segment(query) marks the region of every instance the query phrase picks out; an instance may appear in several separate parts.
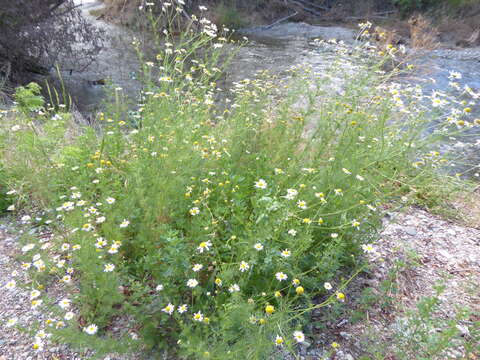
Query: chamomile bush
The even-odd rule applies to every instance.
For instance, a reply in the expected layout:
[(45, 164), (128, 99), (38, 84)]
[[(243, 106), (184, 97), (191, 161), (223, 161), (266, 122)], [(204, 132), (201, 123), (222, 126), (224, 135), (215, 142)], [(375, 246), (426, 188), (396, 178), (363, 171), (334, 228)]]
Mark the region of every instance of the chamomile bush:
[[(370, 244), (380, 225), (382, 207), (436, 179), (444, 158), (432, 149), (452, 128), (452, 120), (433, 123), (419, 99), (433, 100), (418, 88), (393, 84), (381, 68), (395, 56), (395, 48), (382, 58), (366, 43), (352, 50), (341, 44), (318, 42), (318, 46), (338, 53), (330, 68), (318, 72), (308, 66), (296, 66), (283, 81), (267, 73), (234, 84), (230, 90), (220, 90), (215, 81), (221, 72), (217, 63), (223, 50), (233, 51), (227, 39), (219, 35), (214, 25), (203, 19), (197, 22), (201, 32), (188, 32), (178, 44), (165, 29), (166, 45), (155, 61), (145, 64), (145, 91), (134, 117), (114, 108), (98, 115), (98, 128), (76, 126), (68, 113), (52, 114), (47, 107), (35, 113), (5, 116), (7, 129), (2, 135), (4, 167), (15, 182), (16, 190), (38, 200), (43, 208), (52, 208), (43, 219), (54, 231), (53, 236), (24, 240), (22, 251), (23, 268), (31, 274), (31, 283), (23, 285), (31, 290), (32, 310), (49, 312), (49, 321), (21, 325), (32, 330), (35, 348), (41, 350), (55, 340), (102, 352), (144, 349), (185, 358), (242, 359), (279, 358), (281, 352), (295, 351), (295, 345), (305, 340), (303, 327), (310, 311), (348, 299), (338, 278), (342, 271), (359, 267), (361, 253), (375, 251)], [(466, 112), (455, 113), (462, 126), (475, 126)], [(450, 106), (461, 106), (452, 100)]]

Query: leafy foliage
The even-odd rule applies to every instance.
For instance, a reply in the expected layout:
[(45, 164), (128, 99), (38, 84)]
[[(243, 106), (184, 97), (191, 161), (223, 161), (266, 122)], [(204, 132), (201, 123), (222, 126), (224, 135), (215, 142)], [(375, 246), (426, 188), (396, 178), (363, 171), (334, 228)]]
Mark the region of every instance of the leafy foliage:
[(16, 88), (15, 93), (15, 100), (18, 104), (19, 109), (23, 112), (27, 114), (31, 112), (37, 111), (43, 108), (44, 104), (44, 100), (40, 93), (41, 93), (41, 89), (39, 85), (35, 83), (30, 83), (24, 87), (20, 87)]

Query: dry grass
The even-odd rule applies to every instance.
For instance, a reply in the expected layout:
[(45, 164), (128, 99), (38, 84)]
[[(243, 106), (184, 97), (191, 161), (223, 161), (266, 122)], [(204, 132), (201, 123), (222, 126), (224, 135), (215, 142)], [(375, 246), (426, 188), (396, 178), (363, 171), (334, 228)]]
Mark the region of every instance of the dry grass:
[(105, 9), (101, 15), (104, 15), (107, 20), (125, 25), (131, 25), (134, 18), (135, 10), (140, 6), (141, 2), (140, 0), (104, 0), (105, 5)]
[(387, 45), (396, 45), (402, 42), (402, 37), (401, 37), (396, 29), (377, 26), (376, 28), (375, 26), (374, 35), (373, 33), (374, 38), (380, 46), (382, 48), (386, 48)]
[(439, 33), (437, 28), (424, 16), (419, 14), (414, 16), (409, 19), (408, 23), (410, 27), (410, 33), (411, 47), (419, 49), (426, 49), (431, 50), (435, 49), (439, 47)]

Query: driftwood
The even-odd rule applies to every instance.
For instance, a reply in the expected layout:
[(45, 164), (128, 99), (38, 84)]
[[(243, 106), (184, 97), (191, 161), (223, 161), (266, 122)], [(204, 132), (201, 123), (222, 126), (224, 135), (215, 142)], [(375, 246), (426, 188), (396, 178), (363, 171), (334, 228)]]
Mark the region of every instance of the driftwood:
[(268, 25), (262, 27), (264, 30), (269, 29), (274, 26), (293, 17), (299, 14), (298, 13), (296, 10), (293, 14), (286, 16)]
[(457, 47), (458, 46), (465, 47), (469, 47), (474, 46), (479, 42), (480, 36), (480, 29), (478, 29), (474, 31), (468, 39), (461, 39), (456, 42)]
[(272, 23), (268, 25), (258, 26), (242, 30), (240, 30), (240, 33), (244, 33), (247, 34), (253, 31), (258, 31), (267, 30), (278, 24), (291, 18), (299, 14), (298, 13), (296, 10), (294, 13), (279, 19)]
[[(290, 4), (296, 8), (302, 11), (308, 12), (314, 15), (320, 16), (322, 14), (315, 9), (317, 9), (327, 11), (328, 8), (318, 5), (312, 3), (306, 0), (284, 0), (284, 4)], [(298, 10), (294, 10), (294, 13), (291, 14), (279, 19), (268, 25), (254, 27), (249, 30), (267, 30), (274, 26), (283, 22), (299, 14)], [(317, 8), (313, 9), (311, 7)]]
[(474, 31), (467, 41), (468, 42), (472, 44), (476, 43), (478, 40), (480, 36), (480, 29), (478, 29)]

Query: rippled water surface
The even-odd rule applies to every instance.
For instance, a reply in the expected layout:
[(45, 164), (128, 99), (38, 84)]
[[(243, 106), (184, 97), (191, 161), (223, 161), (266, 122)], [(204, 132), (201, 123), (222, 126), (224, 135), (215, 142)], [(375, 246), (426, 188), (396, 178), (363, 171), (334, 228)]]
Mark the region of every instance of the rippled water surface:
[[(245, 30), (243, 34), (249, 37), (250, 42), (239, 50), (224, 80), (223, 86), (228, 87), (232, 82), (247, 78), (253, 78), (258, 71), (267, 70), (280, 75), (294, 64), (305, 63), (312, 65), (316, 71), (320, 71), (331, 63), (335, 55), (321, 48), (312, 46), (310, 41), (314, 38), (328, 39), (335, 38), (350, 43), (354, 43), (355, 31), (347, 28), (314, 26), (301, 23), (285, 23), (268, 28), (262, 27)], [(93, 0), (75, 0), (87, 19), (105, 30), (108, 35), (107, 47), (98, 54), (97, 62), (83, 72), (62, 71), (62, 76), (70, 93), (82, 111), (87, 112), (97, 109), (105, 95), (105, 86), (97, 84), (98, 80), (108, 79), (125, 94), (134, 100), (142, 87), (137, 78), (139, 63), (130, 43), (135, 35), (126, 29), (97, 19), (91, 15), (89, 11), (101, 8), (103, 4)], [(403, 80), (415, 84), (421, 84), (425, 92), (429, 93), (433, 90), (449, 90), (448, 76), (451, 70), (462, 73), (462, 79), (458, 81), (462, 87), (467, 84), (476, 91), (480, 91), (480, 48), (454, 50), (444, 49), (429, 51), (417, 55), (415, 62), (417, 69), (416, 73)], [(480, 155), (475, 151), (469, 151), (464, 154), (468, 164), (480, 163)], [(480, 136), (472, 136), (469, 140), (474, 141)]]

